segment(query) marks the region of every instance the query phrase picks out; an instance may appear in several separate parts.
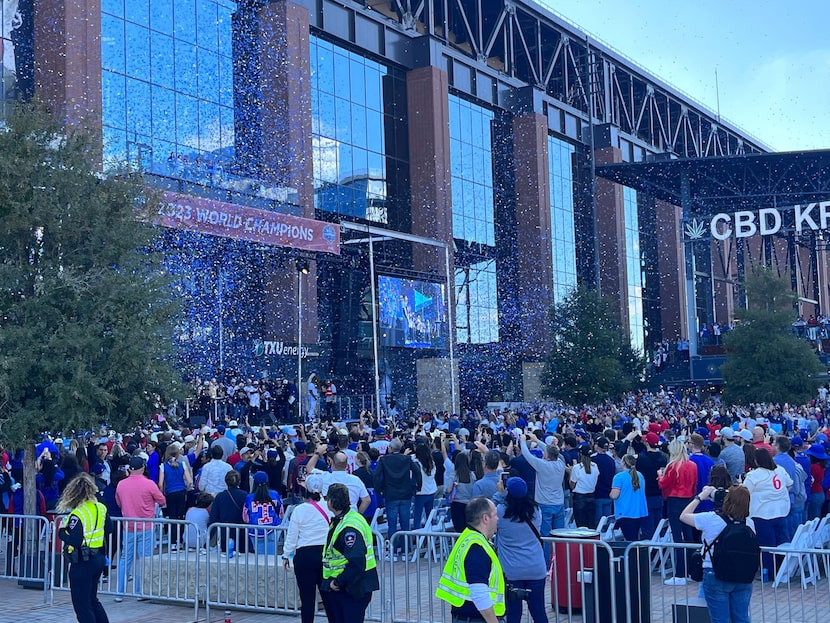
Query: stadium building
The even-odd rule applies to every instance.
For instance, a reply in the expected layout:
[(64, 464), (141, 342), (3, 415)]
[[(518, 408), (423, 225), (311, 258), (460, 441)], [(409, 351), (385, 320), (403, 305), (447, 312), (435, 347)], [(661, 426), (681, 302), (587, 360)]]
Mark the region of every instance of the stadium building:
[[(693, 241), (693, 288), (686, 281), (683, 226), (690, 224), (679, 196), (643, 182), (642, 169), (614, 169), (610, 165), (658, 165), (662, 162), (766, 155), (766, 146), (545, 8), (522, 0), (52, 0), (5, 0), (3, 101), (35, 92), (64, 118), (102, 130), (105, 166), (143, 170), (148, 184), (165, 194), (159, 218), (170, 269), (179, 273), (187, 311), (177, 334), (188, 369), (197, 376), (280, 374), (296, 378), (298, 366), (335, 380), (344, 394), (386, 397), (394, 393), (401, 405), (431, 407), (538, 398), (540, 362), (548, 348), (548, 310), (577, 284), (596, 286), (613, 301), (634, 345), (648, 354), (656, 342), (697, 334), (698, 324), (727, 323), (739, 298), (735, 268), (720, 261), (714, 238)], [(786, 267), (797, 256), (776, 243), (759, 247), (760, 256)]]

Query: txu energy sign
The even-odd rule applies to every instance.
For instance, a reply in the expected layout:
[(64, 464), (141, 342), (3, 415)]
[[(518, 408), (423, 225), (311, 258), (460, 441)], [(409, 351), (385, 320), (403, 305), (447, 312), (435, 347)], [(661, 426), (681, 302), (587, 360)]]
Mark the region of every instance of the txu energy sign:
[(705, 220), (695, 219), (685, 224), (684, 229), (685, 238), (691, 241), (705, 238), (709, 233), (715, 240), (726, 240), (731, 237), (742, 238), (758, 235), (766, 236), (778, 233), (782, 228), (784, 221), (782, 212), (793, 210), (792, 228), (799, 234), (806, 230), (816, 231), (830, 229), (830, 201), (822, 201), (785, 208), (763, 208), (756, 211), (739, 211), (732, 213), (719, 213), (712, 216), (707, 226)]

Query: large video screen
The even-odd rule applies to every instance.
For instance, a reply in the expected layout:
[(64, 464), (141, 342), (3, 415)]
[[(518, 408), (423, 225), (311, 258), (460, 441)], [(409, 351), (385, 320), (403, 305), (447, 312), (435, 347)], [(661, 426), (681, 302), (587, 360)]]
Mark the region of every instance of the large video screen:
[(392, 346), (412, 348), (444, 348), (448, 335), (448, 324), (446, 286), (438, 283), (387, 276), (378, 276), (379, 325), (379, 341), (382, 346)]

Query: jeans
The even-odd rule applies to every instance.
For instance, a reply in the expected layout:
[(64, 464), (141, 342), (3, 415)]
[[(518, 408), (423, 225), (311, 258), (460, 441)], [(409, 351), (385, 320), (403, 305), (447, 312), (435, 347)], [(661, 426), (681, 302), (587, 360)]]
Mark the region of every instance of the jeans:
[(414, 499), (414, 508), (412, 522), (412, 529), (416, 530), (422, 528), (426, 519), (429, 515), (433, 508), (435, 500), (435, 494), (427, 494), (425, 495), (416, 495)]
[(805, 510), (804, 505), (792, 505), (789, 515), (787, 517), (787, 528), (788, 536), (787, 541), (791, 541), (797, 529), (797, 527), (805, 521)]
[[(530, 592), (526, 599), (528, 606), (528, 610), (534, 623), (548, 623), (548, 618), (546, 613), (544, 600), (545, 594), (545, 585), (546, 577), (538, 580), (508, 580), (511, 585), (516, 588), (529, 589)], [(506, 623), (520, 623), (522, 618), (523, 600), (506, 597)]]
[(703, 591), (710, 617), (712, 623), (731, 623), (746, 623), (750, 623), (749, 610), (753, 585), (741, 583), (725, 582), (716, 578), (713, 570), (708, 568), (704, 570), (703, 585)]
[(637, 541), (639, 538), (641, 523), (644, 518), (617, 518), (615, 524), (622, 532), (625, 541)]
[(656, 496), (647, 496), (647, 500), (648, 516), (642, 518), (641, 525), (641, 530), (642, 538), (646, 540), (651, 540), (663, 516), (663, 509), (664, 501), (662, 495)]
[(825, 494), (822, 492), (817, 493), (813, 492), (808, 499), (807, 512), (807, 519), (811, 520), (815, 518), (821, 517), (821, 513), (825, 498)]
[[(777, 546), (787, 541), (787, 517), (779, 517), (770, 519), (753, 518), (757, 537), (759, 545), (764, 546)], [(772, 554), (765, 551), (762, 555), (762, 562), (763, 568), (767, 570), (770, 578), (775, 578), (775, 567)]]
[[(539, 504), (539, 508), (541, 512), (541, 521), (540, 534), (543, 538), (549, 536), (552, 529), (559, 529), (565, 527), (565, 520), (564, 505), (557, 505)], [(544, 551), (546, 566), (550, 561), (550, 543), (544, 541)]]
[(603, 498), (595, 497), (595, 526), (598, 525), (603, 516), (613, 516), (613, 501), (609, 498)]
[[(680, 515), (683, 510), (688, 504), (691, 498), (670, 497), (666, 499), (667, 515), (673, 539), (675, 543), (688, 543), (693, 542), (693, 536), (692, 527), (680, 521)], [(675, 577), (682, 578), (686, 578), (685, 550), (680, 548), (675, 548)]]
[(133, 578), (133, 593), (140, 595), (143, 570), (143, 558), (152, 556), (154, 547), (154, 530), (146, 530), (125, 532), (124, 547), (118, 566), (117, 594), (121, 597), (125, 593), (127, 578), (132, 572), (134, 560), (138, 563)]
[(388, 501), (386, 503), (386, 511), (388, 526), (388, 532), (387, 537), (392, 545), (402, 551), (405, 551), (405, 543), (392, 543), (392, 537), (398, 530), (398, 523), (400, 520), (400, 531), (410, 531), (410, 523), (412, 500), (411, 499)]

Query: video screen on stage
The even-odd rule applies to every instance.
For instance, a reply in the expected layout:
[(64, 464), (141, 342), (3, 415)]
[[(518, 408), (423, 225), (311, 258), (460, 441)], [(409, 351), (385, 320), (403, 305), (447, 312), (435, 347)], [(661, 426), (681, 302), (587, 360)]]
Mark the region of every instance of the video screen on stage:
[(413, 348), (443, 348), (446, 344), (448, 329), (446, 286), (438, 283), (387, 276), (378, 276), (379, 325), (379, 341), (382, 346), (391, 346)]

